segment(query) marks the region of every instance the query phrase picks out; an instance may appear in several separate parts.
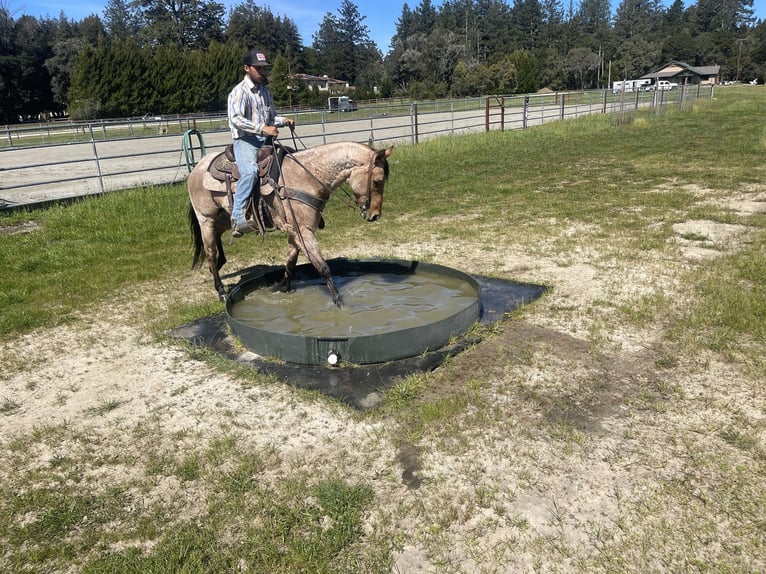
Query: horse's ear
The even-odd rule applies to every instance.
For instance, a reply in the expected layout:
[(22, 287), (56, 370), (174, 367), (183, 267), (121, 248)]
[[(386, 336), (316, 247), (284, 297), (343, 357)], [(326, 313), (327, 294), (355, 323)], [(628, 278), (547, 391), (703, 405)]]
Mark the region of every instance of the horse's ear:
[(380, 161), (389, 157), (393, 152), (394, 146), (392, 146), (388, 148), (387, 149), (378, 151), (377, 154), (376, 161)]

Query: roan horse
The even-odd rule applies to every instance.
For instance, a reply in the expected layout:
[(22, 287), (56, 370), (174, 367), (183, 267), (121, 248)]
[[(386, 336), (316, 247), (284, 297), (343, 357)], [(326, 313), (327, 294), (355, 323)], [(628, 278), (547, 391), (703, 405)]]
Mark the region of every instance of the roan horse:
[[(381, 217), (384, 186), (389, 172), (388, 159), (394, 148), (377, 151), (366, 145), (353, 142), (327, 144), (287, 154), (282, 162), (279, 179), (262, 180), (261, 189), (262, 205), (255, 208), (265, 213), (266, 229), (280, 229), (288, 234), (288, 252), (283, 279), (276, 288), (284, 292), (289, 291), (299, 252), (303, 253), (326, 282), (334, 303), (340, 306), (341, 298), (333, 282), (330, 269), (320, 251), (315, 233), (322, 221), (322, 212), (333, 191), (347, 181), (363, 218), (369, 222), (376, 221)], [(227, 293), (219, 273), (226, 260), (221, 239), (222, 234), (231, 227), (231, 203), (230, 194), (223, 184), (211, 178), (208, 169), (219, 153), (212, 153), (203, 157), (192, 170), (187, 182), (190, 199), (189, 218), (194, 246), (193, 268), (201, 265), (203, 252), (220, 299), (226, 301)]]

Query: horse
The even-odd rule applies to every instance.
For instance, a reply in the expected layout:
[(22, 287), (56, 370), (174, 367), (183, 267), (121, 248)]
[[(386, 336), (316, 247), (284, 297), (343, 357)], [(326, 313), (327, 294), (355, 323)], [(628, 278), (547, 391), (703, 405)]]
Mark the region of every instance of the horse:
[[(317, 228), (324, 225), (322, 214), (328, 200), (335, 189), (346, 181), (362, 217), (368, 222), (375, 222), (381, 218), (384, 186), (389, 174), (388, 158), (393, 151), (393, 147), (377, 151), (367, 145), (354, 142), (335, 142), (285, 154), (276, 178), (261, 179), (260, 199), (254, 209), (263, 213), (266, 230), (278, 229), (288, 234), (288, 250), (283, 278), (275, 290), (289, 292), (300, 251), (304, 254), (326, 283), (335, 305), (341, 306), (341, 297), (333, 282), (331, 271), (320, 250), (315, 233)], [(231, 193), (237, 182), (231, 182), (228, 190), (221, 183), (211, 178), (208, 169), (220, 153), (214, 152), (203, 156), (188, 175), (187, 184), (190, 201), (188, 216), (194, 249), (192, 268), (201, 267), (203, 251), (220, 300), (226, 302), (227, 292), (219, 273), (226, 261), (221, 237), (231, 226)], [(264, 232), (264, 226), (261, 222), (259, 231)]]

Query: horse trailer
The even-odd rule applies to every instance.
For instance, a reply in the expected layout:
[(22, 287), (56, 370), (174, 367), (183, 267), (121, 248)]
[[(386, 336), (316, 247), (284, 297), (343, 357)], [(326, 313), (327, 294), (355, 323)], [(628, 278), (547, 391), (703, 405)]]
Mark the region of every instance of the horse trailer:
[(651, 84), (651, 80), (647, 79), (636, 80), (614, 81), (612, 89), (613, 93), (616, 94), (623, 92), (627, 93), (632, 92), (643, 91)]
[(347, 96), (341, 96), (337, 97), (328, 97), (328, 108), (330, 112), (338, 112), (357, 111), (357, 105), (355, 101)]

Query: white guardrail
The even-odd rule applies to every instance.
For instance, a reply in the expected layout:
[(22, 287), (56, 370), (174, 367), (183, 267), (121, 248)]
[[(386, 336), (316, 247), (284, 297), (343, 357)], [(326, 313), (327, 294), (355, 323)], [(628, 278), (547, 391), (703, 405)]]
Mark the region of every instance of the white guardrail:
[[(232, 141), (224, 115), (161, 116), (129, 120), (88, 122), (49, 122), (26, 125), (5, 126), (0, 133), (0, 210), (37, 207), (48, 203), (146, 185), (158, 185), (184, 181), (191, 167), (206, 153), (221, 150)], [(713, 96), (713, 86), (702, 87), (694, 85), (671, 91), (622, 93), (615, 94), (608, 90), (518, 95), (421, 102), (393, 102), (362, 104), (356, 112), (332, 113), (325, 111), (297, 111), (290, 114), (296, 119), (296, 142), (292, 141), (288, 130), (282, 130), (281, 142), (298, 148), (314, 146), (335, 141), (362, 141), (375, 147), (414, 144), (434, 137), (493, 130), (524, 129), (550, 122), (597, 113), (629, 113), (641, 107), (687, 106), (696, 98)]]

